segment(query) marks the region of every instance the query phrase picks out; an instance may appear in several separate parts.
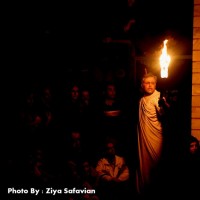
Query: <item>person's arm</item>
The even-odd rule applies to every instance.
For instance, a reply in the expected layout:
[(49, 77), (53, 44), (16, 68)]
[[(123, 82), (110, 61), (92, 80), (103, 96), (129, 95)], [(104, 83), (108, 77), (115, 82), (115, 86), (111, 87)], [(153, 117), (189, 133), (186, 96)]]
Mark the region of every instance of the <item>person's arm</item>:
[(101, 179), (107, 181), (111, 181), (112, 179), (112, 177), (107, 170), (104, 169), (104, 164), (105, 164), (102, 158), (101, 160), (99, 160), (96, 167), (96, 171), (97, 171), (99, 179)]
[(122, 166), (120, 170), (119, 169), (118, 177), (117, 178), (121, 181), (125, 181), (129, 179), (129, 170), (127, 166), (124, 161), (124, 160), (123, 158), (122, 165)]

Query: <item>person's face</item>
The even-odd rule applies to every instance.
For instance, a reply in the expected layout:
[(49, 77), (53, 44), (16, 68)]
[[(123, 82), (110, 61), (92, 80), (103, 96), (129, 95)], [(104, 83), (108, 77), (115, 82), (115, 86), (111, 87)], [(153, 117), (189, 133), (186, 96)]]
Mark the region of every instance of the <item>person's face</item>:
[(49, 88), (45, 88), (44, 91), (44, 98), (47, 100), (51, 99), (51, 92)]
[(84, 172), (88, 173), (90, 170), (90, 166), (88, 162), (86, 160), (83, 164), (83, 168)]
[(107, 95), (108, 97), (113, 99), (114, 98), (116, 97), (116, 90), (114, 85), (108, 85), (107, 88)]
[(77, 100), (79, 97), (79, 88), (76, 86), (75, 85), (72, 89), (71, 95), (73, 100)]
[(77, 140), (80, 139), (80, 133), (75, 131), (71, 133), (71, 136), (73, 140)]
[(90, 97), (89, 91), (85, 90), (83, 91), (82, 92), (82, 97), (83, 101), (88, 101)]
[(115, 154), (115, 149), (114, 144), (110, 143), (108, 143), (107, 146), (107, 154), (110, 156), (114, 156)]
[(190, 145), (190, 149), (189, 149), (191, 154), (193, 154), (198, 150), (198, 146), (197, 142), (191, 142)]
[(81, 144), (80, 139), (81, 137), (79, 132), (73, 132), (71, 133), (72, 143), (74, 144), (72, 144), (74, 148), (79, 148)]
[(142, 87), (145, 93), (145, 94), (149, 95), (153, 93), (155, 91), (156, 87), (156, 81), (154, 77), (150, 77), (146, 78), (143, 80)]

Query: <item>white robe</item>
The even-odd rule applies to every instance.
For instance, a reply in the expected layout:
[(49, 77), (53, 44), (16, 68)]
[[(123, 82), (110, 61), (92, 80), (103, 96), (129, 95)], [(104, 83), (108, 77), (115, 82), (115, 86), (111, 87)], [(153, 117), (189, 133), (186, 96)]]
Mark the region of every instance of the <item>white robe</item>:
[(138, 140), (139, 165), (139, 168), (138, 168), (136, 173), (137, 189), (139, 193), (141, 193), (145, 186), (149, 184), (151, 180), (151, 173), (155, 166), (156, 167), (160, 159), (163, 144), (162, 125), (160, 121), (159, 120), (158, 115), (162, 114), (162, 110), (158, 105), (158, 101), (160, 97), (160, 92), (156, 91), (155, 89), (154, 93), (148, 96), (142, 97), (139, 103), (139, 120), (137, 128)]

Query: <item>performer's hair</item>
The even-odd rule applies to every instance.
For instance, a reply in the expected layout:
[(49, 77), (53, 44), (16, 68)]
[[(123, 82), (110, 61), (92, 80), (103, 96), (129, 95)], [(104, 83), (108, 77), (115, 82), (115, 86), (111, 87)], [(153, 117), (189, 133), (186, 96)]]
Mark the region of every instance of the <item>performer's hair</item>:
[(199, 147), (199, 140), (195, 137), (191, 135), (189, 141), (189, 143), (196, 142)]
[(153, 77), (157, 83), (157, 76), (150, 72), (148, 73), (143, 75), (141, 83), (142, 83), (145, 81), (143, 80), (149, 77)]

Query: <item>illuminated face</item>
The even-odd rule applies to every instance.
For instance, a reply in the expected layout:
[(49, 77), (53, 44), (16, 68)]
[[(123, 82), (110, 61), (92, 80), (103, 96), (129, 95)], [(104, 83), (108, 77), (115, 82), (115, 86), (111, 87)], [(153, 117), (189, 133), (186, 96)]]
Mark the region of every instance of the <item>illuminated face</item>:
[(148, 77), (144, 79), (142, 85), (142, 87), (146, 95), (150, 95), (151, 94), (155, 91), (156, 87), (156, 81), (154, 77)]
[(198, 150), (198, 146), (197, 142), (191, 142), (190, 145), (190, 149), (189, 149), (191, 154), (193, 154)]

